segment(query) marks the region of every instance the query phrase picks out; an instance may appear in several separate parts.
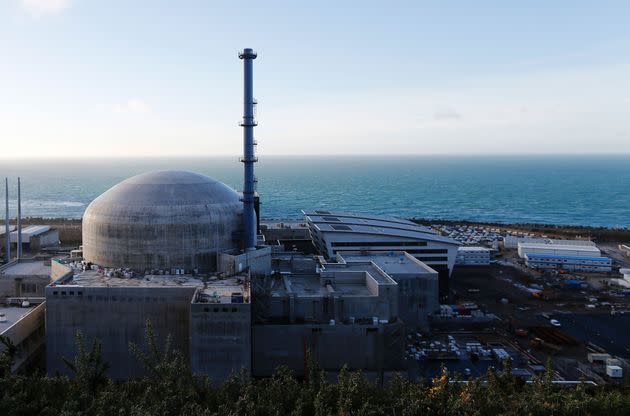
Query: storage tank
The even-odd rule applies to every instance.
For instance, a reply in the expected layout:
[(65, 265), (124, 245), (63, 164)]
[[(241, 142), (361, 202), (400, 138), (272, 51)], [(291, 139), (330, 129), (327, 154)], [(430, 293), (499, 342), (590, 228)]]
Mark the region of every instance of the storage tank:
[(183, 171), (159, 171), (136, 175), (116, 185), (95, 199), (87, 208), (84, 214), (82, 231), (84, 259), (104, 267), (129, 268), (139, 271), (176, 268), (186, 270), (215, 271), (217, 251), (239, 248), (241, 244), (239, 240), (242, 229), (242, 205), (239, 194), (227, 185), (204, 175)]

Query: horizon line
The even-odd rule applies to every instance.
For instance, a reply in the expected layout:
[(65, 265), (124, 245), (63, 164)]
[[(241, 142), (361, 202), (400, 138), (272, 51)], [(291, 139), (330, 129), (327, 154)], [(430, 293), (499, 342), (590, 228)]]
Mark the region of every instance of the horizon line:
[[(630, 156), (630, 152), (586, 152), (564, 153), (518, 153), (514, 152), (496, 153), (445, 153), (362, 153), (318, 153), (298, 154), (282, 153), (258, 154), (257, 157), (295, 157), (299, 158), (312, 157), (350, 157), (354, 158), (367, 157), (442, 157), (446, 156), (453, 157), (574, 157), (597, 156), (606, 156), (625, 157)], [(127, 154), (121, 155), (70, 155), (56, 156), (34, 155), (18, 156), (12, 157), (4, 155), (0, 157), (0, 161), (25, 160), (77, 160), (134, 159), (189, 159), (212, 158), (233, 158), (237, 159), (243, 155), (240, 154), (192, 154), (170, 155), (131, 155)]]

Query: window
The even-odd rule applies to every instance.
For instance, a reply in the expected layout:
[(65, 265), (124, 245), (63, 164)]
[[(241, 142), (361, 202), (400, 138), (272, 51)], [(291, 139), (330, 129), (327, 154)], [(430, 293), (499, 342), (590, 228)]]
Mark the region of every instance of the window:
[(37, 292), (37, 288), (36, 284), (32, 283), (22, 283), (21, 286), (21, 292), (26, 293), (35, 293)]
[(428, 242), (422, 241), (361, 241), (354, 242), (331, 242), (331, 246), (336, 247), (400, 247), (411, 247), (426, 246)]
[(429, 261), (434, 262), (432, 261), (439, 262), (445, 262), (448, 260), (447, 257), (417, 257), (418, 259), (419, 260), (424, 262)]
[(331, 226), (334, 230), (343, 231), (348, 231), (352, 230), (351, 227), (350, 227), (346, 225), (331, 225)]
[(447, 254), (449, 250), (445, 249), (419, 249), (415, 250), (405, 250), (410, 254)]

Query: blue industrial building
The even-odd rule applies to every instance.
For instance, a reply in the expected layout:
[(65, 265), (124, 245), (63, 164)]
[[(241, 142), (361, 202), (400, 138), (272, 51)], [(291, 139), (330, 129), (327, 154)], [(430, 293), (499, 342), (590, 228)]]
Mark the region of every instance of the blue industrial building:
[(612, 269), (612, 259), (605, 257), (579, 256), (569, 255), (529, 253), (525, 255), (525, 260), (528, 267), (538, 269), (561, 269), (574, 271), (599, 272), (610, 272)]

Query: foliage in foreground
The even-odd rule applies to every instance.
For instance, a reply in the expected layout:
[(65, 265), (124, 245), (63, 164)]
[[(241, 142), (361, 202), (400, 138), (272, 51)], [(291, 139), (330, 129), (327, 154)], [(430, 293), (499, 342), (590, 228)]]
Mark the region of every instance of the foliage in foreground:
[(271, 379), (255, 380), (245, 373), (235, 374), (217, 388), (206, 378), (195, 376), (187, 369), (180, 353), (171, 350), (169, 341), (160, 349), (148, 325), (146, 351), (135, 345), (131, 348), (147, 370), (147, 377), (116, 384), (104, 376), (108, 366), (100, 359), (100, 344), (94, 341), (90, 349), (85, 348), (82, 334), (77, 334), (78, 356), (66, 362), (74, 377), (48, 377), (39, 374), (15, 376), (7, 372), (13, 350), (7, 350), (1, 355), (0, 382), (0, 415), (290, 415), (547, 415), (627, 415), (630, 408), (630, 387), (623, 386), (557, 388), (552, 385), (549, 371), (529, 386), (513, 376), (488, 373), (485, 382), (451, 383), (446, 374), (426, 382), (414, 383), (400, 377), (383, 386), (369, 382), (361, 373), (342, 370), (334, 383), (329, 382), (323, 372), (310, 364), (306, 381), (297, 380), (287, 368), (279, 367)]

